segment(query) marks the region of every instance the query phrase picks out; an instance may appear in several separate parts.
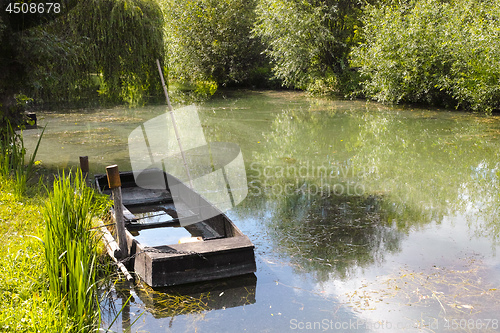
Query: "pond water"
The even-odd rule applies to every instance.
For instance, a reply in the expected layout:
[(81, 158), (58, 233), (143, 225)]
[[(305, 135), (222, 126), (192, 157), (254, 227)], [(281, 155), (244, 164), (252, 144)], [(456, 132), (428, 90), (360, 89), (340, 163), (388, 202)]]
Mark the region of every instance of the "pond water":
[[(500, 259), (497, 255), (500, 226), (498, 210), (500, 199), (499, 186), (500, 118), (445, 110), (387, 106), (359, 101), (333, 101), (309, 98), (296, 92), (247, 92), (232, 92), (198, 106), (200, 120), (207, 141), (238, 143), (242, 151), (247, 174), (248, 194), (244, 201), (226, 213), (255, 244), (257, 271), (255, 275), (225, 280), (181, 290), (153, 291), (144, 286), (116, 285), (104, 302), (104, 327), (113, 320), (123, 301), (132, 295), (130, 306), (121, 312), (111, 329), (118, 332), (133, 323), (130, 332), (275, 332), (298, 331), (367, 332), (496, 332), (500, 331)], [(39, 125), (47, 125), (38, 157), (47, 167), (66, 168), (78, 165), (78, 156), (88, 155), (92, 173), (104, 173), (106, 165), (117, 164), (122, 171), (130, 170), (127, 142), (129, 133), (144, 122), (165, 112), (165, 106), (137, 107), (38, 113)], [(28, 148), (33, 149), (39, 130), (25, 130), (24, 136)], [(189, 302), (175, 302), (165, 292), (187, 293), (192, 296)]]

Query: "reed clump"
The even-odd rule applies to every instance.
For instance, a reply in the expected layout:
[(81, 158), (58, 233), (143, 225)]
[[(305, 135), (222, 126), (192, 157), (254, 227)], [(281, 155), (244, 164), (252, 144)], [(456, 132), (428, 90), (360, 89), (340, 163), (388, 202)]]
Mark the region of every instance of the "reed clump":
[(92, 228), (93, 219), (105, 213), (109, 207), (109, 199), (97, 193), (87, 186), (81, 171), (64, 173), (55, 179), (52, 190), (44, 192), (42, 186), (30, 187), (29, 182), (34, 176), (35, 158), (43, 133), (40, 137), (33, 154), (28, 159), (23, 139), (22, 131), (17, 131), (8, 123), (6, 127), (0, 129), (0, 236), (3, 245), (0, 249), (0, 325), (0, 331), (32, 332), (49, 331), (71, 332), (94, 331), (100, 324), (97, 280), (103, 267), (99, 262), (99, 256), (102, 251), (100, 242)]
[(97, 280), (100, 268), (98, 263), (99, 243), (93, 224), (93, 219), (104, 214), (109, 207), (109, 200), (87, 186), (80, 170), (76, 172), (63, 173), (54, 181), (53, 189), (48, 195), (48, 199), (42, 213), (45, 224), (45, 233), (44, 240), (46, 267), (49, 283), (49, 289), (64, 305), (67, 309), (70, 317), (74, 319), (77, 330), (88, 330), (99, 325), (100, 317)]

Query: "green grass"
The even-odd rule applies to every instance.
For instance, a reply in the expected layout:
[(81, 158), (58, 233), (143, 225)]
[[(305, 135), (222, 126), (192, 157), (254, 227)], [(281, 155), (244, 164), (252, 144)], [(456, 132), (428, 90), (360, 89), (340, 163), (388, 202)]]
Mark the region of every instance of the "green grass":
[(16, 186), (13, 180), (0, 176), (0, 237), (3, 241), (0, 252), (0, 332), (57, 332), (70, 331), (74, 327), (73, 320), (69, 317), (65, 307), (50, 293), (47, 287), (47, 277), (45, 271), (45, 258), (43, 244), (40, 239), (44, 233), (44, 226), (40, 211), (44, 203), (44, 198), (37, 196), (33, 198), (15, 196)]
[(97, 219), (106, 214), (110, 205), (110, 200), (87, 186), (80, 170), (65, 172), (56, 176), (50, 189), (43, 183), (44, 177), (39, 175), (39, 183), (33, 182), (38, 170), (34, 170), (36, 152), (41, 140), (27, 163), (22, 132), (16, 132), (9, 126), (0, 133), (0, 237), (3, 241), (0, 251), (0, 332), (90, 332), (97, 331), (101, 323), (98, 290), (101, 278), (106, 279), (109, 275), (102, 242), (93, 227)]
[(11, 178), (15, 180), (13, 184), (14, 192), (18, 197), (24, 195), (27, 188), (27, 183), (33, 175), (33, 168), (35, 164), (35, 158), (45, 129), (42, 131), (34, 151), (29, 160), (26, 163), (26, 151), (23, 140), (22, 131), (16, 132), (9, 122), (6, 127), (0, 131), (0, 174), (5, 178)]
[(99, 288), (97, 284), (99, 269), (98, 265), (99, 239), (92, 227), (94, 218), (104, 214), (109, 207), (107, 198), (100, 196), (92, 189), (86, 186), (81, 170), (73, 173), (63, 173), (54, 181), (53, 190), (49, 192), (46, 204), (42, 211), (45, 227), (44, 243), (45, 247), (46, 270), (48, 274), (49, 285), (50, 291), (66, 305), (70, 316), (75, 319), (75, 323), (78, 330), (88, 330), (99, 325), (100, 319), (99, 305), (97, 292)]
[(94, 217), (107, 208), (108, 200), (86, 187), (80, 172), (59, 175), (54, 182), (53, 190), (47, 191), (39, 187), (23, 193), (19, 193), (15, 178), (10, 175), (0, 175), (0, 237), (3, 241), (0, 252), (0, 332), (88, 332), (97, 330), (99, 326), (98, 281), (103, 275), (100, 243), (91, 230)]

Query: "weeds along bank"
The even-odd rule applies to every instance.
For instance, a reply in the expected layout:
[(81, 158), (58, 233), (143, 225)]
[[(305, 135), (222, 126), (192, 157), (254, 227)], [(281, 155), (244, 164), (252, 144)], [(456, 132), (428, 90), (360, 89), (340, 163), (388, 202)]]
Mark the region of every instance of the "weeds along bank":
[(47, 195), (44, 188), (30, 189), (30, 195), (15, 195), (15, 180), (0, 176), (0, 222), (2, 226), (0, 236), (3, 242), (0, 252), (0, 312), (0, 331), (26, 332), (37, 331), (57, 332), (68, 331), (94, 331), (99, 325), (100, 319), (97, 290), (99, 281), (105, 273), (99, 241), (95, 236), (91, 228), (93, 217), (108, 205), (105, 200), (95, 200), (93, 189), (86, 187), (79, 174), (61, 175), (54, 183), (54, 190)]
[[(97, 291), (99, 280), (104, 274), (104, 266), (100, 261), (103, 252), (99, 247), (99, 241), (92, 228), (95, 218), (109, 209), (108, 200), (87, 187), (80, 172), (60, 173), (49, 190), (43, 184), (33, 182), (34, 174), (28, 173), (32, 169), (21, 164), (24, 160), (23, 149), (7, 150), (6, 146), (22, 147), (22, 136), (16, 135), (12, 138), (4, 135), (1, 139), (0, 150), (2, 158), (0, 162), (0, 237), (3, 241), (0, 253), (0, 331), (26, 332), (45, 331), (50, 332), (93, 331), (99, 327), (100, 317)], [(20, 184), (17, 180), (24, 177), (29, 181)], [(18, 165), (11, 163), (18, 160)]]
[(104, 267), (99, 263), (100, 245), (100, 234), (93, 227), (97, 225), (98, 216), (102, 216), (108, 211), (110, 203), (107, 197), (99, 194), (87, 186), (80, 170), (72, 173), (62, 173), (54, 182), (52, 191), (48, 192), (48, 197), (42, 210), (42, 215), (45, 225), (44, 236), (45, 260), (50, 292), (63, 302), (73, 323), (78, 330), (89, 330), (100, 325), (98, 290), (99, 279), (105, 272)]

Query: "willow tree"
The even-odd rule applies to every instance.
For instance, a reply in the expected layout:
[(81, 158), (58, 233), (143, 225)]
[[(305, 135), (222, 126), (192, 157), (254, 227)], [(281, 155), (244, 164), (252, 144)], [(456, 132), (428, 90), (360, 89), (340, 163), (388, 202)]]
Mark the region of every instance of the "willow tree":
[(35, 6), (36, 10), (23, 10), (19, 6), (22, 1), (2, 0), (0, 3), (0, 126), (4, 130), (7, 120), (15, 124), (22, 121), (22, 108), (20, 108), (15, 96), (21, 92), (27, 79), (28, 70), (22, 59), (32, 56), (23, 46), (23, 39), (28, 30), (47, 23), (65, 14), (77, 4), (77, 0), (65, 0), (59, 1), (56, 8), (49, 8), (41, 1), (34, 0), (24, 1), (28, 6)]
[(98, 74), (103, 82), (100, 92), (115, 100), (124, 100), (128, 102), (136, 102), (145, 95), (160, 91), (159, 80), (155, 63), (155, 59), (163, 59), (164, 54), (163, 31), (163, 14), (156, 0), (87, 0), (80, 3), (68, 18), (68, 23), (71, 27), (74, 35), (78, 37), (82, 44), (82, 50), (86, 53), (87, 74)]
[(0, 16), (0, 31), (2, 38), (1, 56), (9, 60), (2, 73), (8, 73), (9, 80), (0, 80), (4, 82), (16, 82), (5, 86), (9, 89), (0, 87), (0, 95), (9, 96), (11, 106), (14, 95), (22, 93), (33, 98), (39, 102), (73, 102), (84, 99), (97, 97), (98, 93), (115, 102), (139, 102), (144, 96), (161, 91), (156, 74), (155, 58), (163, 59), (164, 52), (163, 35), (163, 13), (155, 0), (71, 0), (71, 4), (63, 14), (46, 19), (12, 19), (16, 14)]

